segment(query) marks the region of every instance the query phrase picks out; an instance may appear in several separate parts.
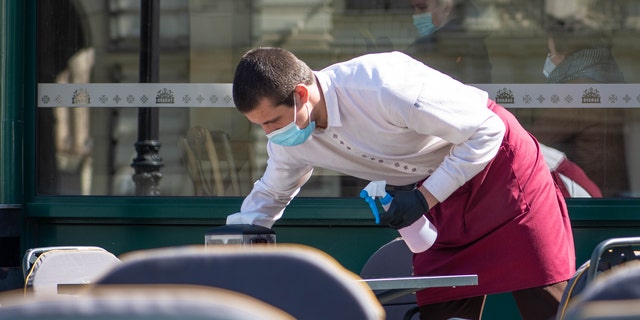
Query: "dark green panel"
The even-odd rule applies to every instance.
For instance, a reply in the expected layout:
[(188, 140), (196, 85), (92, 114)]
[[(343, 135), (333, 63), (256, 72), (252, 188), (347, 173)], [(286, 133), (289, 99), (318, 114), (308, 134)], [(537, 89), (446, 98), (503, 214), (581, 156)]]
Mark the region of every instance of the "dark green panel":
[(590, 259), (593, 250), (601, 241), (612, 238), (627, 237), (635, 237), (640, 236), (640, 228), (636, 226), (637, 227), (623, 227), (601, 228), (574, 228), (574, 240), (576, 244), (576, 254), (577, 264), (580, 265)]
[(23, 192), (23, 167), (24, 99), (25, 50), (24, 46), (25, 32), (24, 26), (25, 10), (25, 2), (20, 0), (3, 0), (0, 6), (0, 154), (0, 266), (2, 270), (0, 278), (0, 291), (13, 289), (21, 287), (23, 281), (20, 268), (21, 249), (24, 193)]
[(397, 231), (382, 227), (347, 227), (343, 226), (329, 227), (275, 227), (278, 243), (295, 243), (307, 245), (317, 248), (329, 254), (348, 269), (356, 273), (359, 273), (366, 260), (381, 246), (398, 236)]
[[(37, 238), (32, 246), (86, 245), (102, 247), (117, 255), (132, 251), (153, 248), (204, 243), (204, 233), (215, 226), (205, 223), (201, 224), (165, 225), (151, 222), (145, 223), (141, 222), (117, 223), (106, 222), (93, 224), (68, 222), (62, 223), (35, 223), (34, 227), (37, 231)], [(292, 243), (310, 246), (326, 252), (351, 271), (358, 273), (370, 255), (381, 246), (397, 236), (397, 231), (379, 227), (366, 228), (360, 227), (330, 226), (283, 226), (274, 228), (278, 243)]]
[[(241, 204), (242, 198), (164, 198), (84, 197), (57, 197), (40, 199), (27, 205), (27, 213), (30, 228), (27, 234), (29, 245), (83, 243), (102, 234), (109, 235), (96, 240), (118, 253), (135, 249), (189, 243), (201, 243), (201, 237), (209, 226), (223, 224), (227, 215), (236, 212)], [(296, 199), (286, 211), (284, 216), (274, 227), (279, 232), (278, 241), (311, 244), (333, 255), (344, 264), (351, 268), (360, 266), (363, 261), (362, 252), (370, 253), (386, 241), (395, 236), (394, 231), (375, 225), (367, 206), (360, 199)], [(576, 245), (577, 260), (582, 261), (590, 256), (590, 250), (601, 241), (611, 237), (640, 235), (640, 218), (637, 201), (633, 200), (569, 201)], [(88, 233), (76, 226), (93, 229)], [(58, 228), (65, 228), (62, 233)]]
[(54, 224), (44, 223), (37, 225), (38, 237), (33, 245), (37, 247), (44, 246), (76, 245), (99, 246), (117, 255), (132, 251), (153, 248), (193, 244), (202, 244), (204, 232), (207, 228), (206, 226), (192, 226), (128, 224), (87, 224), (83, 223), (73, 224)]
[[(29, 243), (33, 246), (62, 245), (98, 245), (118, 254), (141, 249), (203, 243), (206, 231), (213, 227), (224, 223), (224, 218), (238, 209), (241, 203), (241, 198), (116, 198), (104, 197), (82, 198), (57, 197), (53, 198), (42, 198), (28, 205), (29, 229)], [(296, 199), (275, 226), (278, 243), (294, 243), (308, 245), (326, 252), (351, 271), (358, 273), (368, 258), (378, 247), (396, 237), (396, 231), (375, 225), (367, 206), (359, 199)], [(593, 200), (578, 199), (569, 201), (576, 247), (577, 265), (586, 261), (597, 244), (607, 238), (640, 235), (640, 218), (638, 202), (634, 199), (616, 200), (605, 199)], [(519, 319), (518, 310), (510, 294), (499, 294), (488, 297), (485, 307), (485, 319)]]
[(483, 319), (497, 319), (514, 320), (521, 319), (521, 317), (513, 296), (509, 293), (502, 293), (504, 294), (499, 294), (488, 296), (486, 300), (484, 309), (483, 314)]
[(23, 200), (22, 193), (23, 161), (22, 157), (23, 111), (24, 61), (24, 1), (3, 1), (0, 24), (1, 33), (0, 40), (0, 72), (1, 76), (0, 83), (0, 182), (0, 204), (22, 204)]

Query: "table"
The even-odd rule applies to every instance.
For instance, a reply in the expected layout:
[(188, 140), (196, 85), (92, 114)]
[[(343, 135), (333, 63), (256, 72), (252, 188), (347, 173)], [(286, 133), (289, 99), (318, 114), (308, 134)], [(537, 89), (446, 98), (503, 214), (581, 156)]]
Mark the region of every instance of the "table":
[(478, 275), (451, 275), (449, 276), (432, 276), (410, 277), (387, 278), (367, 279), (358, 280), (367, 284), (372, 290), (377, 291), (376, 295), (382, 304), (388, 302), (404, 295), (413, 293), (421, 289), (437, 287), (450, 287), (478, 285)]

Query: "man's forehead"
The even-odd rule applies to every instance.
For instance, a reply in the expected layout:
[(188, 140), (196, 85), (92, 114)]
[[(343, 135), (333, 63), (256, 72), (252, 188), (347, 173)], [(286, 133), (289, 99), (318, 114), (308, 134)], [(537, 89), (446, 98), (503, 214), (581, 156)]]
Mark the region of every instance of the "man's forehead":
[(276, 105), (270, 98), (264, 98), (258, 101), (260, 102), (253, 109), (244, 115), (252, 122), (259, 124), (266, 124), (274, 122), (278, 120), (282, 115), (283, 111), (282, 105)]

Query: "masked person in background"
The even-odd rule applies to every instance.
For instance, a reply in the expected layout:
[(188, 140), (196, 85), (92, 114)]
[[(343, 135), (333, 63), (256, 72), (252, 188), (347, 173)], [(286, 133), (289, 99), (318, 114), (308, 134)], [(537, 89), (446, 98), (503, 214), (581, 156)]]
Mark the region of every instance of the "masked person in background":
[[(491, 83), (491, 65), (482, 33), (472, 32), (464, 27), (464, 15), (478, 15), (478, 10), (470, 0), (411, 0), (411, 4), (414, 10), (413, 21), (421, 37), (410, 48), (407, 53), (419, 59), (428, 65), (465, 83)], [(543, 145), (542, 150), (550, 170), (565, 197), (602, 197), (601, 192), (595, 183), (589, 179), (580, 167), (568, 159), (564, 153), (553, 148)], [(546, 63), (545, 70), (550, 68), (550, 63)]]
[(464, 83), (491, 83), (491, 76), (492, 68), (484, 41), (486, 33), (468, 29), (465, 24), (465, 17), (478, 16), (478, 9), (468, 0), (411, 0), (411, 4), (414, 10), (413, 21), (420, 36), (406, 51), (406, 53), (435, 69), (447, 74)]
[[(605, 197), (622, 197), (630, 191), (624, 138), (624, 124), (625, 110), (618, 108), (578, 108), (570, 109), (542, 108), (533, 111), (531, 125), (527, 127), (542, 143), (562, 151), (570, 159), (583, 169), (585, 174), (597, 185)], [(611, 51), (611, 41), (605, 32), (575, 19), (565, 20), (550, 19), (548, 27), (548, 54), (542, 71), (549, 84), (562, 83), (576, 84), (583, 83), (624, 83), (624, 77)]]
[(577, 20), (564, 20), (550, 19), (548, 23), (548, 37), (547, 42), (549, 52), (543, 68), (543, 73), (547, 79), (547, 83), (624, 83), (624, 77), (611, 51), (612, 47), (611, 41), (604, 31), (598, 30), (597, 27), (587, 25)]
[(320, 71), (313, 71), (292, 53), (281, 48), (257, 48), (246, 53), (236, 68), (233, 84), (233, 97), (236, 108), (253, 123), (261, 126), (269, 139), (267, 144), (268, 158), (266, 170), (243, 202), (240, 212), (229, 216), (226, 224), (253, 224), (271, 228), (282, 215), (286, 207), (309, 179), (315, 167), (322, 167), (370, 181), (385, 180), (389, 185), (400, 186), (413, 185), (413, 189), (395, 192), (389, 210), (381, 214), (381, 222), (397, 229), (407, 227), (425, 215), (438, 229), (438, 237), (432, 247), (413, 256), (414, 272), (416, 276), (477, 274), (480, 280), (477, 286), (426, 289), (416, 292), (422, 319), (480, 318), (487, 293), (512, 292), (524, 319), (548, 319), (555, 314), (567, 281), (575, 272), (573, 237), (566, 205), (546, 166), (536, 139), (523, 129), (512, 114), (488, 98), (487, 92), (464, 84), (400, 52), (370, 54), (332, 65)]

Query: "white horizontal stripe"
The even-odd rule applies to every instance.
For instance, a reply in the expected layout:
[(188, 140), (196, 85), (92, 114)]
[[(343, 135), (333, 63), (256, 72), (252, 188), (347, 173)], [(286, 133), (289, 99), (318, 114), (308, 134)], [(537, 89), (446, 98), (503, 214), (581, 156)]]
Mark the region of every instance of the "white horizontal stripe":
[(479, 84), (473, 85), (489, 93), (489, 97), (506, 108), (636, 108), (640, 107), (640, 84), (635, 84)]
[[(186, 107), (190, 108), (207, 107), (234, 107), (232, 96), (232, 84), (228, 83), (104, 83), (80, 84), (62, 84), (40, 83), (38, 87), (37, 107)], [(490, 98), (507, 108), (640, 108), (640, 84), (474, 84), (472, 85), (488, 92)]]
[(234, 107), (230, 83), (209, 84), (187, 83), (131, 83), (57, 84), (46, 83), (38, 85), (38, 107), (173, 107), (186, 107), (190, 108), (201, 107)]

